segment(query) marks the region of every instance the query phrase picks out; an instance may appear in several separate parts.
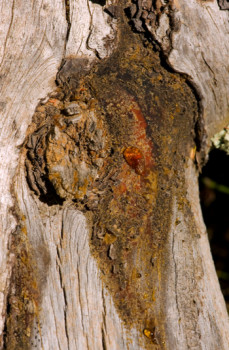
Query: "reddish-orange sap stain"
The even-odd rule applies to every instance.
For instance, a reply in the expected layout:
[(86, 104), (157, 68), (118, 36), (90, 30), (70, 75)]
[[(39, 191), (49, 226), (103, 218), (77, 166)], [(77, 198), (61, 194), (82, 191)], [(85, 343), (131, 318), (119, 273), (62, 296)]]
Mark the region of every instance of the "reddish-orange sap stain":
[(142, 174), (144, 171), (144, 160), (142, 152), (137, 148), (135, 147), (129, 147), (124, 150), (123, 154), (126, 161), (135, 171), (138, 174)]
[(132, 126), (133, 138), (135, 144), (134, 146), (130, 146), (126, 148), (123, 154), (126, 161), (129, 166), (134, 169), (136, 174), (141, 175), (145, 177), (152, 171), (155, 165), (153, 157), (153, 145), (152, 141), (148, 138), (146, 133), (147, 123), (143, 114), (139, 106), (133, 98), (131, 98), (131, 103), (129, 109), (134, 117), (135, 121), (134, 125)]

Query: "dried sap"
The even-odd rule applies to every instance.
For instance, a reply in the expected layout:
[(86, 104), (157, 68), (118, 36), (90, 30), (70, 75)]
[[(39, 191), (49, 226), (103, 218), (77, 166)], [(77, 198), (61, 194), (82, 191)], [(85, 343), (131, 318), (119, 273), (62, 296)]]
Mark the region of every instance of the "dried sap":
[(125, 149), (123, 153), (124, 157), (129, 166), (133, 168), (137, 174), (143, 175), (144, 173), (145, 167), (145, 163), (143, 155), (141, 151), (136, 147), (129, 147)]

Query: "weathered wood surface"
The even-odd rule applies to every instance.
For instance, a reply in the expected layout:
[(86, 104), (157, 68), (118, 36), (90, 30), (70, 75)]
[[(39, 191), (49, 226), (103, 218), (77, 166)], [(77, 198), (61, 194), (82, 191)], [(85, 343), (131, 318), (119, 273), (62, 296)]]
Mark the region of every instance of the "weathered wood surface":
[(34, 332), (31, 340), (32, 348), (53, 349), (101, 349), (105, 346), (109, 349), (126, 349), (130, 338), (133, 345), (128, 345), (130, 349), (140, 348), (138, 336), (133, 328), (132, 333), (127, 334), (118, 315), (111, 298), (101, 281), (101, 277), (95, 260), (91, 255), (88, 243), (88, 231), (85, 217), (73, 206), (67, 206), (63, 209), (57, 206), (53, 207), (41, 206), (30, 192), (23, 173), (22, 178), (18, 178), (21, 189), (18, 188), (20, 197), (20, 208), (27, 218), (26, 225), (28, 232), (32, 232), (31, 243), (33, 250), (33, 259), (41, 265), (36, 267), (41, 280), (40, 285), (42, 293), (41, 311), (38, 318), (34, 319)]
[[(0, 82), (1, 86), (0, 109), (1, 114), (0, 135), (0, 157), (1, 161), (0, 180), (1, 205), (0, 210), (0, 319), (1, 347), (4, 341), (3, 334), (6, 316), (6, 308), (12, 268), (16, 264), (15, 251), (10, 248), (17, 239), (18, 231), (23, 228), (26, 238), (26, 244), (36, 276), (39, 293), (27, 307), (35, 317), (24, 331), (31, 336), (30, 349), (160, 349), (201, 349), (212, 350), (229, 348), (229, 328), (228, 317), (212, 261), (206, 232), (199, 207), (197, 173), (193, 161), (187, 161), (184, 187), (187, 191), (187, 205), (194, 220), (191, 225), (180, 208), (174, 195), (170, 224), (167, 229), (167, 245), (163, 248), (164, 263), (161, 275), (163, 281), (157, 285), (155, 292), (155, 325), (162, 333), (156, 336), (160, 341), (160, 346), (153, 340), (140, 333), (136, 326), (126, 328), (112, 298), (101, 277), (101, 272), (89, 246), (89, 234), (85, 216), (69, 200), (62, 205), (49, 206), (40, 201), (28, 186), (24, 166), (25, 153), (20, 153), (20, 148), (23, 143), (35, 109), (40, 100), (45, 99), (55, 88), (56, 75), (63, 59), (76, 58), (88, 58), (88, 66), (99, 58), (109, 57), (118, 41), (116, 31), (119, 21), (105, 13), (100, 5), (87, 1), (70, 1), (70, 8), (60, 0), (34, 1), (2, 0), (0, 12)], [(161, 45), (170, 65), (177, 71), (187, 74), (194, 86), (200, 99), (200, 117), (207, 132), (207, 141), (217, 131), (228, 122), (228, 53), (228, 11), (221, 11), (216, 1), (181, 1), (176, 1), (169, 7), (162, 1), (165, 10), (160, 19), (156, 32), (149, 25), (148, 30)], [(171, 29), (169, 18), (174, 18), (175, 24)], [(139, 1), (138, 10), (144, 7), (144, 1)], [(149, 0), (152, 12), (156, 11)], [(163, 318), (165, 324), (159, 325)]]
[(1, 45), (1, 76), (1, 144), (0, 148), (1, 156), (1, 182), (0, 186), (1, 198), (1, 229), (0, 252), (1, 260), (0, 267), (1, 271), (0, 276), (1, 296), (0, 300), (1, 318), (0, 322), (1, 334), (4, 326), (6, 299), (6, 290), (8, 289), (12, 263), (12, 257), (9, 252), (11, 235), (16, 229), (17, 222), (11, 210), (14, 201), (11, 190), (14, 175), (18, 164), (20, 143), (22, 144), (35, 107), (40, 99), (45, 97), (53, 88), (56, 73), (63, 57), (67, 26), (65, 19), (65, 10), (62, 1), (45, 2), (39, 1), (32, 3), (28, 1), (2, 1), (1, 6)]

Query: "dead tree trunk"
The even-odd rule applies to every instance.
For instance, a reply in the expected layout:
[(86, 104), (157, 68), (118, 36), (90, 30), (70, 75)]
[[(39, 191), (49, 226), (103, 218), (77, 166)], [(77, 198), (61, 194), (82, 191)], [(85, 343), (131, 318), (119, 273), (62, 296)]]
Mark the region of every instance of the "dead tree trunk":
[(0, 236), (0, 347), (6, 349), (82, 350), (117, 349), (183, 349), (227, 350), (229, 346), (229, 323), (224, 301), (219, 286), (199, 205), (198, 174), (207, 157), (211, 137), (229, 122), (229, 94), (229, 14), (227, 1), (173, 0), (98, 1), (82, 0), (2, 0), (0, 10), (0, 74), (1, 92), (0, 157), (1, 161), (0, 180), (1, 203)]

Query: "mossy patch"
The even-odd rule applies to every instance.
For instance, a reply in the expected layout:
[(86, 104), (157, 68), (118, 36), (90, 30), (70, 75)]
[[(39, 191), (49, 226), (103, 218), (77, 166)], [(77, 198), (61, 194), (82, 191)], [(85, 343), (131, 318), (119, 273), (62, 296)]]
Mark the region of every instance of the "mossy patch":
[(17, 230), (12, 239), (11, 251), (15, 254), (15, 264), (13, 268), (9, 294), (7, 302), (7, 314), (4, 332), (4, 349), (11, 350), (25, 350), (30, 349), (30, 339), (33, 329), (33, 324), (35, 320), (39, 323), (38, 319), (41, 288), (38, 284), (36, 264), (32, 256), (32, 251), (28, 241), (26, 228), (25, 225), (25, 220), (21, 220), (21, 225)]

